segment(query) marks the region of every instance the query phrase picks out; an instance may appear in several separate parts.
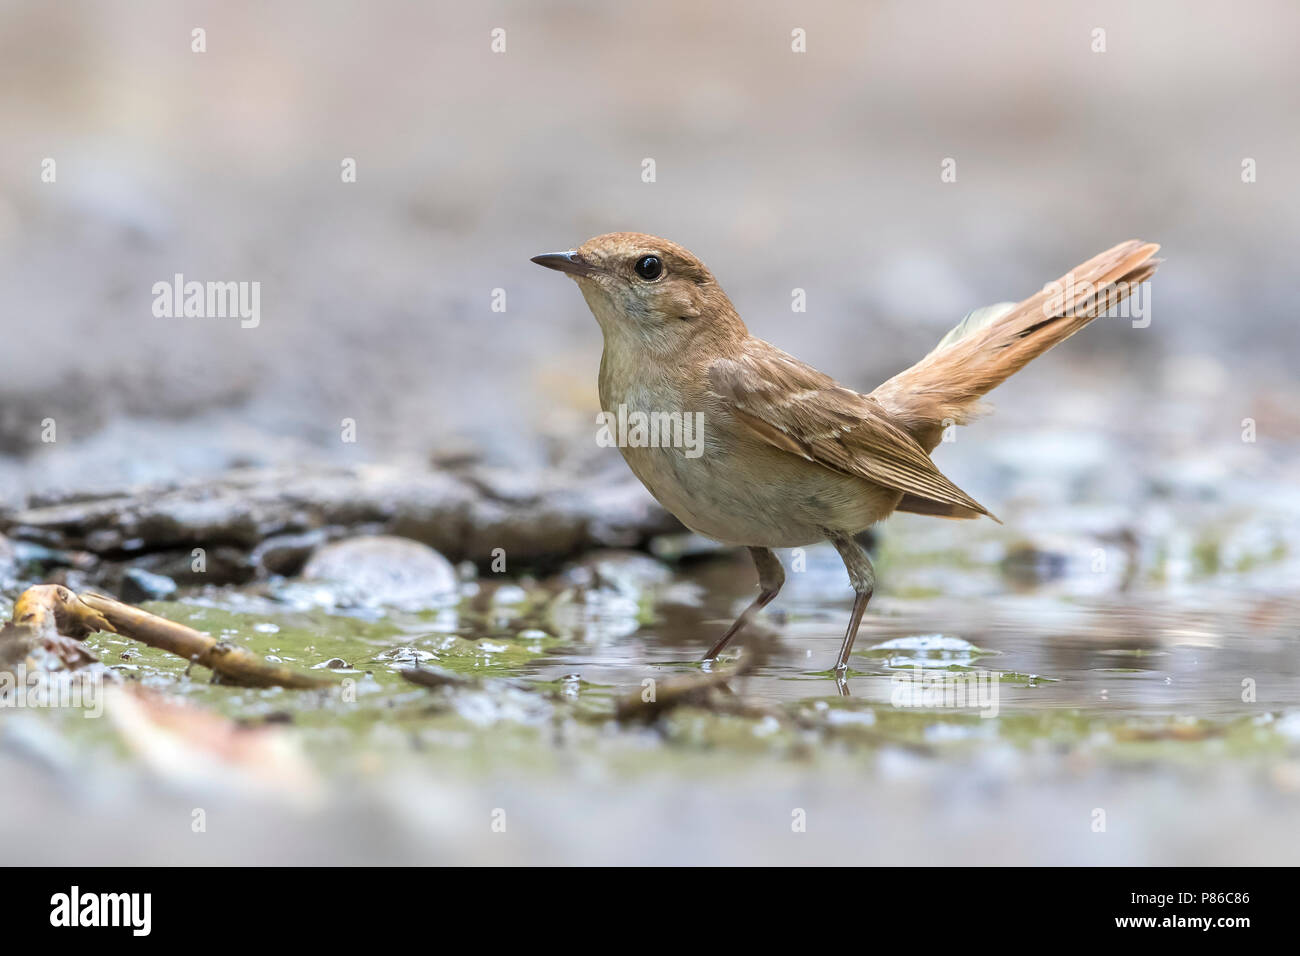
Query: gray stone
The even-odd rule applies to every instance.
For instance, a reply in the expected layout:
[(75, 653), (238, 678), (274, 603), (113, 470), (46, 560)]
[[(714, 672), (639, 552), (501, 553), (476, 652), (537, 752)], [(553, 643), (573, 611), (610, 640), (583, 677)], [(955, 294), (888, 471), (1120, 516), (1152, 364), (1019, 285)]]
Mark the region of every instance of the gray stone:
[(342, 602), (366, 605), (417, 605), (442, 601), (457, 594), (457, 576), (451, 563), (435, 550), (418, 542), (394, 536), (381, 535), (352, 538), (324, 545), (313, 554), (303, 569), (302, 579), (340, 585)]
[(637, 547), (657, 535), (681, 528), (629, 475), (614, 483), (543, 471), (508, 478), (497, 472), (415, 470), (390, 466), (337, 467), (237, 469), (212, 480), (144, 487), (114, 494), (67, 498), (43, 506), (0, 512), (0, 532), (49, 547), (86, 550), (118, 561), (126, 551), (135, 559), (160, 552), (187, 553), (193, 547), (237, 549), (249, 571), (261, 567), (272, 573), (293, 573), (304, 556), (302, 547), (312, 537), (383, 533), (419, 541), (452, 558), (488, 565), (497, 549), (504, 549), (511, 567), (559, 563), (595, 547)]
[(169, 577), (147, 571), (142, 568), (134, 567), (124, 571), (121, 593), (121, 600), (131, 603), (137, 603), (148, 600), (162, 600), (174, 594), (177, 589), (176, 582)]
[(18, 562), (14, 547), (5, 536), (0, 535), (0, 583), (12, 580), (16, 577), (18, 569)]

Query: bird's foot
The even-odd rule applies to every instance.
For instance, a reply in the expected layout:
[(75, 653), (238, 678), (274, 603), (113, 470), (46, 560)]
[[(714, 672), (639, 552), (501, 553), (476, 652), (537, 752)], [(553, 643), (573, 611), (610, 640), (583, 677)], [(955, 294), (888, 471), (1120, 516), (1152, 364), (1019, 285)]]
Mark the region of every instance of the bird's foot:
[(847, 679), (848, 668), (844, 665), (838, 665), (834, 670), (837, 689), (840, 695), (846, 697), (851, 696), (848, 686)]

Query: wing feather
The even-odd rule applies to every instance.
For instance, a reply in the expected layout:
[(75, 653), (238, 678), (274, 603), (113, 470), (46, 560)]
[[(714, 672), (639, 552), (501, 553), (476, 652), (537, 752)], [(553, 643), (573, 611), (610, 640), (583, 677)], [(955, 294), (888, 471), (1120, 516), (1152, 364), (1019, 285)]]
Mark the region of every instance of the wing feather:
[(716, 360), (709, 367), (710, 390), (728, 406), (736, 420), (769, 445), (831, 469), (877, 483), (941, 507), (946, 514), (959, 517), (994, 516), (941, 473), (918, 443), (893, 421), (878, 401), (843, 387), (829, 377), (766, 343), (756, 343), (737, 357)]

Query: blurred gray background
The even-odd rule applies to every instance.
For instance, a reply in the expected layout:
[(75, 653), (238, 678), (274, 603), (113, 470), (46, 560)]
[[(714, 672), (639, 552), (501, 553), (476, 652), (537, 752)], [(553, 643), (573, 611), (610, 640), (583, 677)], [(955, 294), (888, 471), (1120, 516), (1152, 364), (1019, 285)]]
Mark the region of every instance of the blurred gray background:
[[(0, 288), (5, 336), (0, 361), (0, 501), (216, 472), (233, 464), (315, 460), (413, 461), (472, 449), (499, 463), (530, 465), (592, 455), (600, 336), (575, 287), (527, 259), (612, 229), (661, 233), (690, 247), (709, 264), (755, 332), (864, 391), (912, 362), (970, 307), (1026, 295), (1100, 250), (1131, 236), (1162, 242), (1167, 260), (1155, 282), (1151, 328), (1105, 319), (994, 394), (1000, 414), (969, 432), (975, 444), (1013, 428), (1071, 417), (1089, 429), (1159, 444), (1172, 428), (1202, 443), (1240, 446), (1240, 420), (1254, 416), (1264, 439), (1294, 443), (1300, 433), (1295, 377), (1300, 75), (1300, 10), (1288, 2), (1206, 3), (692, 3), (4, 3), (0, 40)], [(180, 272), (190, 279), (261, 282), (262, 324), (243, 330), (236, 319), (154, 318), (151, 286)], [(341, 418), (358, 421), (358, 444), (339, 441)], [(807, 289), (808, 313), (790, 312), (793, 287)], [(58, 443), (39, 441), (44, 417), (58, 421)], [(358, 182), (340, 182), (342, 158), (356, 158)], [(207, 53), (191, 53), (192, 28), (207, 30)], [(807, 30), (807, 53), (790, 51), (792, 28)], [(57, 183), (40, 182), (43, 158), (57, 160)], [(939, 181), (944, 157), (957, 160), (957, 182)], [(1240, 181), (1244, 157), (1257, 161), (1258, 182)], [(491, 312), (492, 289), (506, 289), (508, 311)], [(644, 157), (657, 161), (657, 182), (640, 181)], [(506, 53), (489, 49), (495, 27), (506, 29)], [(1095, 27), (1106, 30), (1106, 53), (1092, 52)]]

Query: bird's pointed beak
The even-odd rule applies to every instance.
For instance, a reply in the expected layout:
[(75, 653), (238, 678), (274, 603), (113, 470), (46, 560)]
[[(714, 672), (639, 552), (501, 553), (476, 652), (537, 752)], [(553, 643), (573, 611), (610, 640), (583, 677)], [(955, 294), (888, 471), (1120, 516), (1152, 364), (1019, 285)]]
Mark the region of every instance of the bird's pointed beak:
[(575, 276), (590, 276), (595, 270), (593, 266), (576, 251), (572, 250), (565, 252), (549, 253), (532, 257), (531, 261), (539, 265)]

